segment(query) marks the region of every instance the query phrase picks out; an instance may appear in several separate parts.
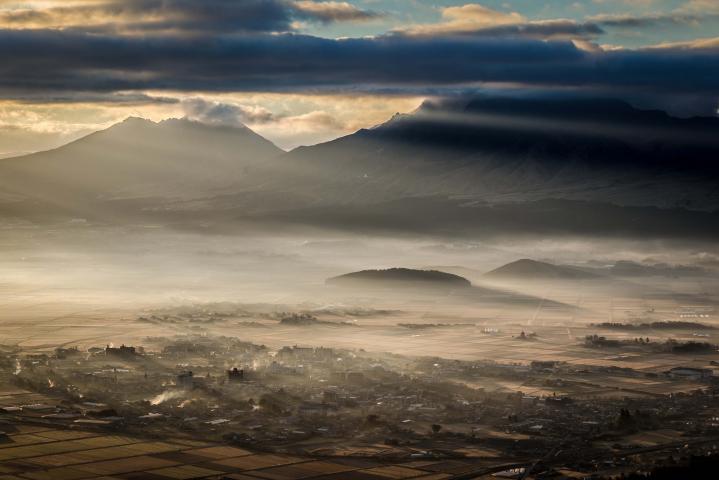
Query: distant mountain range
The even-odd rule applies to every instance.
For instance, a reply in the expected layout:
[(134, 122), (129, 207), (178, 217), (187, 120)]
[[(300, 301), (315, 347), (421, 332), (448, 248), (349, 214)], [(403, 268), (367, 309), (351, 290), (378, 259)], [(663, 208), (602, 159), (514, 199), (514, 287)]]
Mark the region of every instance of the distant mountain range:
[[(497, 268), (482, 275), (482, 280), (528, 280), (598, 280), (610, 278), (655, 277), (702, 277), (707, 275), (707, 271), (698, 265), (689, 265), (645, 264), (622, 260), (601, 268), (597, 267), (579, 267), (568, 265), (560, 265), (528, 259), (520, 259)], [(439, 270), (453, 272), (450, 266), (447, 270), (438, 266)]]
[(617, 261), (609, 270), (612, 275), (626, 277), (701, 277), (707, 275), (707, 270), (697, 265), (679, 265), (655, 264), (647, 265), (629, 261)]
[(615, 100), (478, 98), (426, 103), (413, 114), (396, 116), (387, 123), (323, 144), (295, 149), (287, 154), (249, 129), (211, 126), (184, 120), (150, 121), (133, 118), (52, 151), (0, 160), (0, 217), (38, 221), (78, 218), (118, 222), (149, 218), (157, 222), (206, 222), (226, 225), (241, 221), (310, 224), (334, 228), (405, 230), (431, 233), (527, 231), (531, 232), (674, 235), (719, 237), (719, 188), (719, 118), (676, 119), (658, 111), (642, 111)]

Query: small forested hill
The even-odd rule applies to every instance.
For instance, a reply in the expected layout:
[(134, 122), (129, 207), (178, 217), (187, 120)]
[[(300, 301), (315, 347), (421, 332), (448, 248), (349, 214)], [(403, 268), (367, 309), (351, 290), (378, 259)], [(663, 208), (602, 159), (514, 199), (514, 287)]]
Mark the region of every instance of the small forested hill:
[(418, 270), (402, 268), (392, 268), (384, 270), (366, 270), (347, 274), (331, 278), (325, 282), (330, 285), (349, 286), (378, 286), (390, 284), (393, 286), (414, 286), (464, 288), (471, 287), (471, 283), (465, 278), (451, 274), (434, 270)]
[(498, 268), (485, 274), (484, 277), (488, 279), (512, 279), (521, 280), (544, 279), (583, 279), (598, 278), (597, 274), (569, 266), (556, 265), (544, 262), (527, 259), (521, 259)]

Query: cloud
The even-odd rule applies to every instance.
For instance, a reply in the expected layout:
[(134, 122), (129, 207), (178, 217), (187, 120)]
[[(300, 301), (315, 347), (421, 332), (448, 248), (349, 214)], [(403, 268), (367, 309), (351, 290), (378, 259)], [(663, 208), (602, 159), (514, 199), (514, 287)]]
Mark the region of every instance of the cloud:
[(276, 114), (264, 107), (257, 105), (245, 105), (233, 102), (224, 102), (206, 99), (199, 97), (194, 97), (182, 100), (181, 105), (185, 114), (188, 119), (208, 124), (238, 127), (249, 125), (279, 124), (284, 127), (288, 127), (295, 132), (303, 133), (319, 129), (344, 130), (347, 126), (325, 111), (313, 111), (297, 115), (291, 115), (287, 113), (280, 113)]
[(623, 13), (603, 14), (586, 17), (585, 21), (592, 22), (607, 28), (624, 28), (628, 29), (661, 27), (668, 26), (691, 26), (695, 27), (707, 22), (719, 21), (719, 3), (715, 0), (690, 0), (667, 12), (643, 13), (639, 14), (631, 13)]
[(673, 12), (674, 13), (640, 15), (622, 14), (604, 14), (587, 17), (586, 20), (594, 23), (603, 27), (622, 28), (648, 28), (667, 25), (697, 25), (703, 22), (718, 19), (719, 15), (715, 13), (713, 14), (708, 13), (700, 14)]
[(276, 31), (289, 31), (292, 20), (291, 4), (284, 0), (244, 0), (240, 1), (226, 0), (110, 0), (100, 1), (86, 0), (59, 7), (46, 7), (42, 4), (27, 8), (5, 10), (0, 15), (0, 23), (17, 28), (54, 28), (110, 31), (117, 32), (150, 31), (177, 31), (192, 32), (212, 30), (218, 32), (236, 31), (241, 32)]
[(56, 95), (63, 92), (169, 91), (264, 91), (268, 92), (377, 90), (385, 88), (403, 89), (447, 87), (486, 82), (513, 83), (549, 86), (627, 88), (671, 92), (719, 93), (719, 58), (716, 47), (711, 42), (654, 49), (591, 52), (578, 48), (570, 41), (542, 41), (522, 38), (464, 37), (422, 37), (388, 36), (372, 38), (328, 39), (296, 34), (215, 36), (199, 40), (180, 36), (130, 37), (47, 30), (24, 31), (0, 30), (0, 95), (46, 92)]
[(694, 40), (679, 42), (667, 42), (652, 46), (650, 49), (657, 50), (689, 51), (705, 50), (710, 51), (715, 51), (719, 52), (719, 37), (713, 37), (709, 38), (695, 39)]
[(715, 0), (690, 0), (679, 9), (679, 10), (691, 12), (704, 13), (714, 13), (719, 12), (719, 3)]
[(365, 21), (374, 19), (382, 16), (380, 13), (367, 10), (363, 10), (347, 2), (329, 1), (317, 1), (302, 0), (294, 2), (294, 7), (300, 12), (307, 15), (311, 18), (325, 22), (356, 21)]
[(157, 122), (170, 118), (188, 117), (192, 120), (210, 124), (236, 127), (243, 124), (285, 149), (327, 141), (385, 121), (395, 113), (413, 111), (424, 101), (425, 96), (375, 95), (363, 95), (355, 92), (347, 95), (331, 95), (292, 93), (197, 93), (169, 92), (163, 97), (154, 92), (122, 92), (123, 101), (115, 101), (115, 94), (88, 92), (51, 92), (54, 102), (42, 102), (43, 92), (37, 92), (29, 101), (0, 100), (0, 156), (53, 148), (86, 134), (106, 128), (130, 116), (144, 117)]
[(296, 115), (277, 116), (276, 121), (252, 126), (253, 130), (265, 137), (271, 139), (277, 146), (289, 150), (301, 145), (311, 145), (327, 141), (353, 132), (357, 129), (342, 121), (330, 113), (322, 110), (317, 110)]
[(500, 37), (519, 37), (543, 39), (586, 39), (595, 37), (605, 32), (596, 23), (583, 23), (568, 19), (555, 19), (530, 21), (517, 12), (506, 13), (491, 9), (479, 4), (467, 4), (462, 6), (447, 7), (442, 10), (443, 21), (438, 23), (417, 25), (396, 29), (393, 34), (411, 36), (473, 36)]
[(455, 34), (464, 34), (484, 29), (488, 29), (502, 25), (513, 25), (525, 23), (526, 19), (518, 13), (514, 12), (506, 13), (488, 8), (479, 4), (468, 4), (460, 6), (446, 7), (441, 10), (442, 21), (438, 23), (415, 25), (398, 29), (396, 31), (409, 35), (420, 35), (429, 36)]
[[(7, 8), (8, 2), (0, 3), (0, 16), (12, 17), (13, 28), (0, 29), (0, 98), (31, 102), (83, 100), (124, 103), (171, 103), (180, 92), (302, 92), (306, 93), (347, 92), (416, 94), (441, 94), (446, 90), (475, 88), (489, 84), (557, 88), (646, 92), (678, 98), (688, 94), (705, 96), (714, 104), (719, 93), (718, 45), (714, 39), (658, 45), (653, 48), (611, 51), (600, 48), (593, 41), (611, 26), (668, 21), (669, 15), (632, 16), (595, 16), (583, 22), (567, 19), (529, 21), (517, 12), (495, 10), (475, 3), (443, 8), (441, 23), (415, 26), (375, 37), (332, 39), (299, 34), (291, 30), (298, 20), (322, 22), (367, 20), (377, 14), (340, 1), (274, 0), (68, 0), (59, 7), (48, 8), (46, 3), (29, 0), (21, 4), (37, 8)], [(269, 112), (257, 111), (245, 105), (195, 104), (182, 104), (195, 115), (224, 122), (257, 123), (279, 121)], [(686, 11), (684, 20), (699, 14)]]
[(199, 97), (184, 99), (181, 104), (185, 117), (190, 120), (212, 125), (239, 128), (248, 126), (267, 138), (271, 138), (279, 147), (289, 149), (304, 144), (312, 144), (328, 140), (342, 134), (351, 133), (351, 127), (328, 112), (319, 110), (314, 110), (306, 113), (292, 114), (286, 112), (274, 113), (261, 105), (246, 105), (234, 102), (210, 100)]
[(31, 105), (20, 105), (12, 102), (0, 101), (0, 158), (41, 150), (51, 149), (76, 139), (83, 135), (96, 130), (81, 122), (74, 122), (48, 112), (52, 107), (47, 106), (39, 107)]
[(307, 138), (327, 139), (327, 132), (348, 133), (356, 126), (327, 106), (307, 108), (263, 108), (249, 101), (177, 100), (185, 95), (219, 98), (223, 93), (256, 92), (316, 94), (438, 95), (487, 87), (506, 87), (579, 90), (661, 98), (665, 105), (691, 104), (690, 111), (710, 111), (697, 105), (701, 98), (714, 112), (719, 96), (719, 38), (659, 44), (650, 48), (609, 51), (594, 44), (605, 29), (650, 27), (665, 22), (695, 22), (718, 14), (719, 2), (695, 0), (668, 14), (593, 16), (581, 21), (567, 19), (529, 20), (517, 12), (496, 10), (474, 3), (444, 8), (441, 22), (410, 27), (374, 37), (334, 39), (297, 34), (296, 22), (348, 22), (368, 20), (383, 15), (340, 1), (272, 0), (85, 0), (0, 2), (0, 98), (35, 104), (48, 103), (95, 102), (129, 110), (136, 104), (151, 110), (184, 114), (204, 122), (233, 125), (246, 124), (282, 135), (281, 129), (297, 133), (284, 144), (308, 143)]
[(603, 29), (597, 25), (592, 23), (580, 23), (573, 20), (563, 19), (554, 19), (550, 20), (534, 21), (521, 24), (509, 25), (505, 25), (481, 29), (470, 33), (476, 36), (501, 37), (521, 37), (538, 39), (553, 40), (561, 39), (584, 40), (590, 39), (598, 36), (604, 33)]
[(293, 130), (304, 133), (307, 132), (333, 130), (344, 130), (348, 127), (327, 112), (319, 111), (314, 111), (308, 113), (295, 116), (288, 116), (283, 118), (283, 123)]
[(44, 131), (29, 127), (0, 123), (0, 159), (20, 155), (37, 151), (53, 149), (65, 144), (93, 131), (90, 129), (77, 129), (72, 132), (52, 131)]
[(284, 32), (292, 31), (297, 20), (322, 23), (365, 20), (377, 17), (378, 13), (360, 9), (344, 2), (328, 2), (281, 0), (76, 0), (59, 7), (55, 6), (48, 7), (45, 3), (30, 1), (20, 7), (9, 8), (0, 6), (0, 24), (7, 28), (25, 29), (30, 28), (76, 29), (81, 31), (110, 32), (127, 34), (140, 33), (178, 33), (195, 34), (199, 33)]
[(275, 116), (268, 110), (259, 106), (248, 106), (232, 103), (227, 103), (207, 100), (199, 97), (187, 99), (182, 101), (182, 107), (187, 118), (191, 120), (214, 125), (220, 125), (236, 127), (241, 127), (247, 124), (257, 124), (268, 123), (276, 120)]
[(706, 1), (696, 0), (668, 13), (638, 14), (603, 14), (586, 17), (583, 21), (563, 19), (530, 20), (516, 12), (503, 12), (491, 9), (479, 4), (468, 4), (461, 6), (446, 7), (442, 9), (442, 22), (416, 25), (396, 29), (396, 33), (417, 36), (460, 35), (524, 37), (542, 39), (571, 39), (585, 42), (606, 33), (604, 28), (623, 29), (650, 28), (670, 25), (690, 25), (695, 26), (701, 23), (719, 19), (719, 3), (714, 0)]
[(516, 12), (505, 13), (494, 10), (478, 4), (467, 4), (462, 6), (446, 7), (442, 12), (442, 16), (450, 21), (463, 22), (468, 22), (476, 26), (490, 26), (506, 24), (522, 23), (526, 20), (523, 16)]
[(13, 100), (19, 103), (34, 104), (62, 104), (89, 103), (105, 105), (140, 106), (163, 104), (169, 105), (179, 103), (178, 99), (170, 96), (158, 95), (152, 95), (141, 92), (105, 92), (83, 91), (64, 91), (50, 92), (26, 90), (6, 91), (2, 96), (3, 100)]

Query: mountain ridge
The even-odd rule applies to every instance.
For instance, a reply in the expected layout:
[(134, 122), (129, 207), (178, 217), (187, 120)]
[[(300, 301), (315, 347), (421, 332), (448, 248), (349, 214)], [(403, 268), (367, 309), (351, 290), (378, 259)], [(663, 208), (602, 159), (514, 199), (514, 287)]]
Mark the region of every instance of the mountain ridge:
[(160, 122), (134, 117), (129, 117), (123, 121), (103, 130), (93, 133), (53, 150), (0, 160), (0, 190), (29, 198), (45, 197), (50, 200), (79, 199), (85, 200), (114, 198), (203, 196), (230, 188), (241, 182), (244, 169), (266, 159), (280, 156), (283, 151), (245, 126), (241, 128), (212, 126), (183, 119), (170, 119)]
[[(99, 217), (120, 218), (101, 213), (122, 207), (131, 218), (151, 213), (154, 221), (196, 222), (199, 217), (228, 225), (241, 219), (274, 218), (304, 219), (311, 224), (346, 228), (346, 219), (359, 218), (357, 226), (399, 227), (408, 224), (412, 231), (482, 231), (482, 221), (492, 228), (516, 229), (499, 215), (508, 205), (515, 216), (524, 204), (533, 212), (526, 220), (536, 231), (538, 218), (552, 230), (563, 229), (553, 218), (561, 214), (568, 220), (598, 204), (602, 212), (617, 217), (608, 204), (627, 209), (619, 222), (607, 219), (602, 224), (619, 232), (637, 230), (626, 223), (638, 208), (672, 218), (672, 229), (699, 228), (697, 214), (680, 217), (681, 211), (702, 212), (708, 219), (719, 206), (719, 168), (713, 158), (719, 158), (719, 140), (696, 141), (697, 124), (708, 133), (718, 128), (718, 118), (677, 119), (659, 111), (639, 110), (624, 102), (478, 98), (438, 102), (427, 101), (413, 113), (395, 115), (386, 123), (327, 142), (285, 152), (247, 127), (209, 125), (184, 119), (170, 119), (159, 122), (134, 117), (53, 150), (0, 161), (0, 213), (21, 218), (42, 203), (45, 213), (58, 208), (65, 217), (85, 217), (97, 209)], [(687, 156), (700, 151), (717, 154), (700, 156), (701, 162), (670, 161), (685, 141), (695, 141)], [(673, 127), (674, 134), (666, 140), (642, 137), (659, 123)], [(584, 233), (591, 229), (581, 214), (566, 230)], [(615, 126), (599, 133), (578, 120), (596, 122), (598, 118)], [(616, 137), (618, 119), (644, 121)], [(658, 230), (654, 220), (646, 219), (652, 230)], [(664, 155), (654, 162), (655, 151)], [(417, 207), (428, 214), (418, 216)]]
[[(646, 124), (624, 129), (615, 122), (598, 136), (590, 126), (577, 124), (570, 118), (554, 126), (549, 121), (528, 120), (522, 114), (538, 105), (529, 101), (519, 102), (502, 99), (492, 101), (493, 111), (514, 109), (521, 115), (509, 119), (490, 117), (489, 122), (471, 123), (483, 117), (475, 112), (467, 115), (465, 104), (457, 111), (427, 102), (416, 114), (396, 117), (384, 124), (318, 145), (294, 150), (287, 154), (291, 162), (308, 164), (324, 178), (341, 184), (344, 196), (353, 199), (371, 198), (385, 201), (402, 196), (435, 195), (458, 196), (487, 201), (521, 201), (555, 198), (609, 202), (625, 205), (675, 207), (680, 206), (709, 210), (719, 207), (719, 196), (712, 185), (719, 180), (719, 165), (712, 159), (719, 156), (719, 135), (708, 135), (719, 130), (719, 120), (711, 118), (676, 119), (662, 112), (638, 110), (621, 101), (608, 110), (615, 116), (630, 111)], [(666, 138), (648, 138), (645, 134), (654, 130), (674, 132)], [(656, 129), (656, 122), (667, 122), (664, 129)], [(696, 134), (697, 124), (703, 125), (701, 135)], [(697, 162), (686, 161), (686, 157), (702, 159)], [(567, 131), (566, 125), (573, 126), (575, 132)], [(541, 106), (554, 105), (549, 100)], [(633, 115), (624, 120), (631, 123)]]

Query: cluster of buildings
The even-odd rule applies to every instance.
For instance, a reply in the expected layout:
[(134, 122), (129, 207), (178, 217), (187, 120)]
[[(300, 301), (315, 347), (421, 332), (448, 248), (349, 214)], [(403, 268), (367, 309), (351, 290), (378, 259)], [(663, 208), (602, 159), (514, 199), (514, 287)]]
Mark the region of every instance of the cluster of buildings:
[[(433, 358), (414, 358), (337, 349), (290, 346), (275, 350), (226, 337), (150, 338), (145, 348), (129, 346), (94, 348), (82, 353), (76, 349), (59, 349), (53, 353), (25, 355), (20, 352), (7, 362), (6, 378), (24, 389), (47, 396), (47, 402), (17, 406), (21, 409), (6, 414), (31, 416), (48, 422), (103, 426), (131, 433), (181, 431), (204, 439), (227, 439), (246, 446), (307, 453), (304, 446), (308, 438), (328, 448), (335, 446), (384, 444), (411, 454), (438, 450), (462, 452), (469, 448), (487, 448), (502, 455), (531, 457), (566, 445), (583, 446), (590, 452), (600, 438), (621, 450), (624, 436), (661, 427), (697, 436), (719, 434), (719, 404), (715, 401), (719, 386), (710, 369), (676, 366), (663, 374), (648, 374), (628, 368), (594, 367), (540, 360), (525, 364), (502, 364), (489, 361), (462, 361)], [(601, 383), (607, 377), (628, 378), (630, 384), (642, 384), (641, 379), (697, 383), (694, 392), (661, 395), (640, 392), (640, 388), (611, 391)], [(590, 468), (587, 458), (577, 458), (574, 467)], [(491, 385), (519, 385), (515, 388), (492, 388)]]

